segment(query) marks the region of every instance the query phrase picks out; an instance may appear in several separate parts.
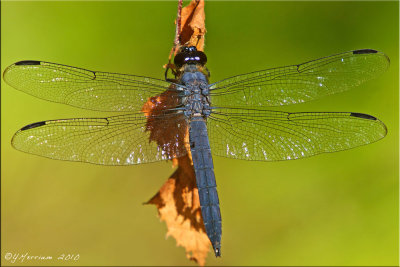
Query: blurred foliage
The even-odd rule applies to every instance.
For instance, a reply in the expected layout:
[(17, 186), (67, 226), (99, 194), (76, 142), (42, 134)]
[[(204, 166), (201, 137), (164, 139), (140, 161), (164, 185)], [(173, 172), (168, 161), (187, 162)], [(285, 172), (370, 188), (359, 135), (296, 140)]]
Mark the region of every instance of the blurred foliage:
[[(377, 143), (347, 151), (294, 161), (270, 163), (236, 161), (216, 157), (214, 161), (220, 199), (223, 224), (222, 259), (208, 258), (209, 265), (398, 265), (398, 217), (399, 78), (399, 2), (206, 2), (206, 51), (212, 82), (237, 74), (278, 66), (293, 64), (352, 49), (371, 48), (385, 52), (391, 59), (391, 67), (387, 73), (353, 90), (309, 103), (281, 108), (293, 111), (348, 111), (368, 113), (381, 119), (389, 129), (388, 137)], [(2, 264), (8, 264), (3, 258), (6, 252), (39, 255), (81, 254), (78, 265), (188, 265), (183, 248), (177, 248), (173, 239), (164, 240), (166, 226), (157, 219), (155, 208), (141, 205), (154, 194), (173, 171), (169, 162), (127, 167), (107, 167), (50, 160), (19, 152), (11, 148), (10, 140), (14, 132), (26, 124), (47, 119), (100, 116), (105, 114), (43, 101), (12, 89), (2, 82), (1, 99), (1, 160)], [(19, 60), (38, 59), (98, 70), (126, 73), (162, 78), (174, 36), (174, 21), (176, 14), (176, 2), (1, 2), (1, 69)], [(54, 261), (50, 265), (70, 265), (70, 262)], [(25, 265), (44, 265), (39, 261), (30, 261)]]

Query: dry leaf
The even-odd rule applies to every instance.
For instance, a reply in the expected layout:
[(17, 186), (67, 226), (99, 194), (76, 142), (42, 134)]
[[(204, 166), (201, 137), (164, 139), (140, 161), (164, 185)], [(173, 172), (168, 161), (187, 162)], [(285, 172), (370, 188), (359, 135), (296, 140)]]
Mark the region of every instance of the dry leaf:
[[(204, 265), (211, 244), (205, 230), (201, 213), (198, 191), (196, 183), (195, 174), (188, 144), (188, 128), (186, 123), (183, 134), (183, 129), (175, 127), (176, 122), (165, 120), (152, 119), (147, 121), (147, 129), (151, 132), (150, 139), (162, 145), (167, 144), (175, 137), (179, 130), (178, 136), (185, 136), (182, 140), (178, 140), (179, 144), (186, 147), (187, 155), (173, 160), (173, 166), (177, 166), (177, 169), (170, 177), (160, 190), (147, 204), (153, 204), (157, 206), (159, 214), (161, 220), (166, 222), (168, 229), (167, 236), (171, 236), (175, 238), (178, 246), (183, 246), (186, 250), (186, 254), (188, 258), (195, 261), (200, 265)], [(193, 0), (190, 4), (182, 9), (180, 33), (178, 37), (179, 42), (178, 46), (196, 46), (198, 50), (204, 50), (204, 36), (206, 32), (205, 25), (204, 0), (197, 1)], [(157, 115), (166, 106), (172, 106), (176, 104), (177, 98), (172, 91), (168, 91), (160, 95), (153, 97), (147, 101), (143, 108), (143, 112), (147, 115)], [(179, 47), (175, 47), (174, 55), (178, 51)], [(168, 151), (168, 153), (174, 153), (177, 151)], [(169, 130), (165, 131), (166, 124)]]
[(205, 25), (204, 0), (199, 1), (191, 1), (191, 3), (182, 10), (181, 26), (179, 40), (181, 45), (192, 46), (196, 46), (197, 50), (204, 51), (204, 43), (206, 30)]
[(198, 192), (196, 184), (194, 170), (191, 161), (188, 156), (177, 158), (178, 164), (178, 168), (171, 176), (156, 195), (147, 204), (155, 204), (159, 210), (160, 219), (166, 222), (168, 230), (167, 235), (175, 238), (178, 246), (183, 246), (186, 250), (186, 255), (188, 259), (196, 261), (199, 265), (203, 266), (210, 246), (210, 242), (207, 235), (206, 235), (201, 214)]

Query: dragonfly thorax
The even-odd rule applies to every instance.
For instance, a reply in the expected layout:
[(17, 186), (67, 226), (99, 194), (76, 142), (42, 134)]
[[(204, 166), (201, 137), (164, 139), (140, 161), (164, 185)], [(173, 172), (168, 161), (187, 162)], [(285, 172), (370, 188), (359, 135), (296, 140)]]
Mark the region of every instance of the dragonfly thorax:
[(209, 85), (205, 74), (197, 70), (196, 65), (192, 64), (186, 64), (184, 67), (185, 70), (183, 74), (181, 79), (181, 83), (185, 86), (183, 90), (185, 95), (183, 102), (185, 109), (184, 113), (186, 117), (201, 116), (207, 117), (210, 113)]

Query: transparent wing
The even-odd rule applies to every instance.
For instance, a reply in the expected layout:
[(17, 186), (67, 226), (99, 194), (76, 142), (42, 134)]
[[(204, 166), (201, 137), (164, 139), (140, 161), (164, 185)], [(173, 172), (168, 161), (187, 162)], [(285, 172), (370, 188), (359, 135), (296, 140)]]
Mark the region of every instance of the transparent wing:
[(273, 106), (294, 104), (308, 101), (332, 94), (347, 90), (377, 76), (386, 70), (389, 65), (389, 59), (384, 53), (369, 49), (351, 51), (322, 58), (301, 64), (264, 70), (236, 76), (221, 81), (214, 84), (210, 87), (210, 93), (213, 107), (223, 107), (246, 106), (250, 107)]
[(121, 74), (102, 72), (97, 72), (69, 66), (41, 61), (22, 61), (9, 66), (4, 72), (4, 80), (13, 87), (21, 91), (46, 100), (71, 105), (80, 108), (103, 111), (136, 111), (141, 110), (143, 103), (147, 101), (149, 97), (159, 94), (168, 89), (171, 84), (162, 80), (138, 76)]
[(160, 116), (146, 117), (142, 113), (102, 118), (84, 118), (53, 120), (34, 123), (24, 127), (15, 134), (12, 140), (12, 145), (18, 150), (54, 159), (85, 162), (104, 165), (130, 165), (172, 159), (186, 154), (186, 137), (187, 123), (184, 116), (175, 114)]
[(384, 137), (387, 132), (386, 126), (376, 118), (366, 114), (343, 112), (289, 113), (265, 110), (223, 109), (213, 111), (207, 122), (212, 154), (237, 159), (267, 161), (273, 161), (303, 158), (319, 154), (344, 150), (374, 142)]

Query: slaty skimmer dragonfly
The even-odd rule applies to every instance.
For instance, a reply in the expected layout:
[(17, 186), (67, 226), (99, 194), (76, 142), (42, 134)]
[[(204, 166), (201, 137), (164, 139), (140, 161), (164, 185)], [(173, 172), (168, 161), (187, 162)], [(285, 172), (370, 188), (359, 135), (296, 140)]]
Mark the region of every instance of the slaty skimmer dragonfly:
[(191, 152), (205, 228), (217, 257), (221, 253), (221, 217), (214, 173), (212, 155), (244, 160), (275, 161), (298, 159), (319, 154), (344, 150), (374, 142), (384, 137), (387, 132), (386, 126), (378, 119), (370, 115), (352, 112), (305, 112), (291, 113), (268, 110), (266, 107), (301, 103), (343, 91), (358, 85), (384, 72), (389, 67), (389, 58), (383, 53), (370, 49), (356, 50), (325, 57), (300, 64), (263, 70), (235, 76), (210, 84), (208, 80), (209, 73), (205, 66), (207, 59), (206, 55), (194, 47), (182, 47), (174, 59), (177, 70), (177, 79), (172, 81), (139, 76), (95, 71), (42, 61), (20, 61), (8, 67), (4, 73), (4, 80), (13, 87), (36, 97), (85, 109), (114, 112), (124, 112), (124, 114), (103, 118), (84, 118), (51, 120), (32, 123), (18, 130), (12, 139), (12, 146), (22, 151), (54, 159), (84, 162), (105, 165), (130, 165), (167, 160), (183, 156)]

